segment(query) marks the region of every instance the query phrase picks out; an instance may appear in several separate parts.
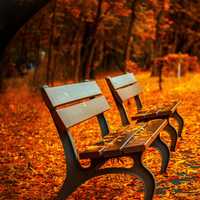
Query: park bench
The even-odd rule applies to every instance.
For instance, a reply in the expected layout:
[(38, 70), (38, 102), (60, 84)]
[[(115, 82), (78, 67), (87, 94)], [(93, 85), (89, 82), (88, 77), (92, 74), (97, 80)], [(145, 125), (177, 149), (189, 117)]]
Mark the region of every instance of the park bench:
[[(95, 81), (86, 82), (53, 87), (43, 86), (41, 92), (44, 100), (50, 112), (53, 119), (62, 143), (64, 150), (66, 162), (66, 178), (58, 194), (57, 199), (64, 199), (74, 191), (80, 185), (91, 178), (97, 176), (114, 173), (120, 173), (134, 175), (143, 180), (144, 184), (144, 200), (152, 200), (155, 188), (155, 179), (151, 172), (143, 165), (142, 156), (145, 150), (152, 146), (159, 146), (164, 157), (162, 165), (162, 171), (166, 170), (169, 158), (169, 151), (167, 145), (161, 141), (159, 133), (166, 125), (168, 123), (166, 119), (158, 119), (147, 122), (139, 123), (136, 128), (118, 133), (117, 132), (113, 133), (109, 131), (108, 125), (104, 116), (105, 111), (109, 110), (109, 105)], [(101, 132), (102, 140), (86, 147), (83, 151), (78, 153), (78, 151), (74, 144), (74, 140), (70, 132), (70, 128), (86, 120), (93, 118), (93, 117), (97, 117)], [(133, 166), (129, 168), (125, 167), (102, 167), (108, 160), (124, 156), (130, 157), (134, 162)], [(86, 167), (81, 165), (81, 159), (90, 159), (90, 166)]]
[[(126, 125), (130, 124), (130, 121), (124, 105), (124, 102), (132, 98), (134, 98), (136, 105), (137, 113), (133, 116), (131, 118), (132, 120), (136, 120), (137, 122), (146, 121), (157, 119), (166, 119), (168, 120), (168, 124), (166, 128), (164, 129), (170, 134), (171, 140), (171, 151), (175, 151), (176, 144), (178, 136), (181, 137), (181, 135), (183, 128), (184, 123), (183, 119), (179, 114), (177, 111), (177, 108), (180, 103), (179, 101), (177, 102), (173, 102), (161, 105), (160, 107), (158, 106), (153, 106), (147, 109), (143, 109), (143, 106), (140, 98), (139, 95), (142, 91), (142, 89), (135, 77), (132, 73), (127, 73), (125, 74), (113, 77), (107, 77), (106, 80), (107, 83), (114, 99), (120, 114), (122, 125)], [(178, 135), (174, 127), (169, 124), (169, 118), (173, 118), (177, 121), (179, 126), (178, 129)]]

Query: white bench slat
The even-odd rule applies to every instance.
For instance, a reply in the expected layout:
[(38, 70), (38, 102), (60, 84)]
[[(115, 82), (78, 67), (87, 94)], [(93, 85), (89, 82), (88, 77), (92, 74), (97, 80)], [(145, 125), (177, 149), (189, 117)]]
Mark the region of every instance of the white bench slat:
[(132, 84), (137, 82), (137, 81), (134, 75), (132, 74), (134, 73), (126, 73), (128, 74), (124, 74), (119, 76), (113, 77), (109, 77), (110, 80), (114, 88), (115, 89), (116, 89)]
[(66, 127), (67, 128), (72, 127), (72, 126), (91, 118), (108, 110), (110, 107), (106, 100), (104, 96), (100, 96), (85, 102), (70, 106), (66, 108), (58, 109), (57, 112), (62, 121)]
[(128, 86), (124, 88), (119, 88), (121, 89), (116, 90), (122, 101), (128, 100), (130, 98), (140, 94), (142, 91), (142, 90), (141, 86), (137, 83), (134, 84), (129, 86)]
[(45, 87), (44, 89), (48, 96), (54, 108), (55, 107), (61, 105), (78, 100), (80, 100), (89, 97), (101, 94), (102, 93), (95, 81), (90, 81), (92, 82), (87, 82), (71, 84), (61, 86), (49, 87)]

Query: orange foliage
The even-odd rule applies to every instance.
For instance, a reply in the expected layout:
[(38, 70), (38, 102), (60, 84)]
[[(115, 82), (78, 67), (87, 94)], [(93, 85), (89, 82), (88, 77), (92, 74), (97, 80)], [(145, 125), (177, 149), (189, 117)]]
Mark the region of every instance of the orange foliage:
[[(19, 200), (28, 199), (32, 200), (47, 199), (54, 199), (65, 177), (65, 165), (63, 149), (54, 125), (49, 113), (39, 93), (32, 90), (24, 84), (18, 88), (12, 87), (2, 94), (0, 100), (0, 135), (1, 139), (0, 152), (1, 162), (0, 169), (1, 173), (0, 188), (1, 195), (0, 199)], [(178, 141), (176, 152), (171, 153), (171, 157), (166, 175), (159, 175), (160, 163), (160, 155), (153, 149), (149, 149), (144, 156), (144, 162), (151, 170), (155, 176), (157, 183), (157, 189), (153, 200), (168, 200), (183, 199), (198, 200), (200, 192), (200, 150), (199, 146), (200, 142), (200, 108), (199, 104), (200, 98), (200, 75), (196, 74), (188, 75), (179, 80), (175, 78), (165, 78), (163, 85), (163, 93), (159, 92), (156, 79), (149, 78), (149, 74), (141, 74), (138, 78), (144, 87), (144, 92), (142, 96), (143, 103), (147, 105), (161, 103), (175, 99), (181, 99), (183, 103), (179, 107), (179, 111), (185, 120), (185, 128), (183, 132), (183, 139)], [(131, 176), (121, 174), (119, 175), (107, 175), (94, 178), (84, 184), (75, 191), (68, 199), (72, 200), (77, 199), (85, 200), (88, 199), (97, 200), (102, 199), (109, 200), (113, 199), (120, 200), (125, 200), (142, 199), (143, 193), (143, 183), (139, 180)], [(99, 139), (100, 135), (99, 128), (96, 119), (92, 120), (73, 128), (72, 131), (78, 151)], [(111, 110), (105, 113), (107, 119), (111, 130), (115, 130), (120, 127), (119, 114), (104, 80), (97, 80), (103, 92), (111, 105)], [(106, 165), (119, 166), (123, 164), (114, 160), (113, 162)], [(162, 137), (165, 141), (169, 141), (168, 136), (162, 133)], [(129, 107), (130, 116), (135, 110)], [(129, 166), (129, 160), (124, 159), (126, 166)], [(130, 106), (135, 107), (132, 101)]]
[(181, 75), (183, 75), (187, 72), (189, 71), (198, 72), (200, 71), (199, 67), (198, 58), (195, 56), (191, 56), (187, 54), (169, 54), (162, 58), (157, 58), (155, 62), (158, 66), (160, 62), (163, 62), (163, 73), (166, 75), (177, 75), (178, 66), (180, 65), (181, 69)]
[(132, 73), (136, 73), (140, 71), (141, 71), (141, 69), (136, 63), (131, 60), (127, 60), (126, 63), (126, 67), (127, 71), (134, 72)]

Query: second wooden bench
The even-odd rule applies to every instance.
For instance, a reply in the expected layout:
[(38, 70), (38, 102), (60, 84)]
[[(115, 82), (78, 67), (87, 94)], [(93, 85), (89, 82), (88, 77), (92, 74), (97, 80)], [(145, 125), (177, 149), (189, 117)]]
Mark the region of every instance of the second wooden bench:
[[(121, 120), (123, 125), (127, 125), (131, 123), (130, 122), (128, 115), (124, 106), (124, 102), (132, 98), (134, 98), (136, 104), (137, 112), (138, 113), (133, 114), (131, 118), (132, 120), (136, 120), (137, 122), (154, 120), (155, 119), (167, 119), (168, 121), (167, 125), (166, 125), (165, 129), (169, 134), (171, 138), (171, 151), (175, 151), (176, 144), (178, 136), (181, 137), (182, 132), (184, 124), (183, 118), (178, 114), (177, 108), (180, 103), (179, 101), (177, 102), (173, 102), (165, 104), (159, 107), (154, 105), (154, 106), (148, 109), (143, 109), (143, 106), (140, 98), (139, 95), (142, 91), (142, 89), (135, 77), (132, 73), (127, 73), (125, 74), (113, 77), (107, 77), (106, 80), (111, 92), (116, 104), (120, 114)], [(169, 122), (169, 118), (173, 118), (177, 121), (179, 126), (178, 129), (178, 134), (177, 133), (173, 126), (171, 126)]]

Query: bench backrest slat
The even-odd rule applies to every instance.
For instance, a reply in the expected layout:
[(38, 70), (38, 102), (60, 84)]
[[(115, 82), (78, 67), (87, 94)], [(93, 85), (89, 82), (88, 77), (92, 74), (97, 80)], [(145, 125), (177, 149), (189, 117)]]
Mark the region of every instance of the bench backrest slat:
[(101, 94), (101, 91), (95, 81), (90, 81), (92, 82), (86, 82), (73, 84), (63, 85), (64, 86), (48, 87), (44, 88), (45, 91), (48, 96), (53, 107), (59, 106), (64, 104), (79, 100), (89, 97), (95, 96)]
[(135, 84), (122, 88), (121, 88), (115, 91), (118, 93), (118, 94), (121, 100), (124, 101), (130, 99), (132, 97), (136, 96), (142, 92), (142, 89), (138, 83), (135, 83)]
[(124, 87), (131, 84), (136, 83), (137, 81), (135, 77), (132, 73), (128, 73), (126, 74), (125, 74), (111, 78), (110, 79), (111, 82), (114, 88), (114, 89), (118, 89), (119, 88)]
[(108, 105), (107, 101), (104, 96), (100, 96), (85, 102), (80, 103), (66, 108), (58, 109), (57, 112), (63, 123), (65, 124), (66, 128), (69, 128), (73, 126), (74, 125), (91, 118), (92, 117), (102, 113), (109, 109), (109, 105)]

